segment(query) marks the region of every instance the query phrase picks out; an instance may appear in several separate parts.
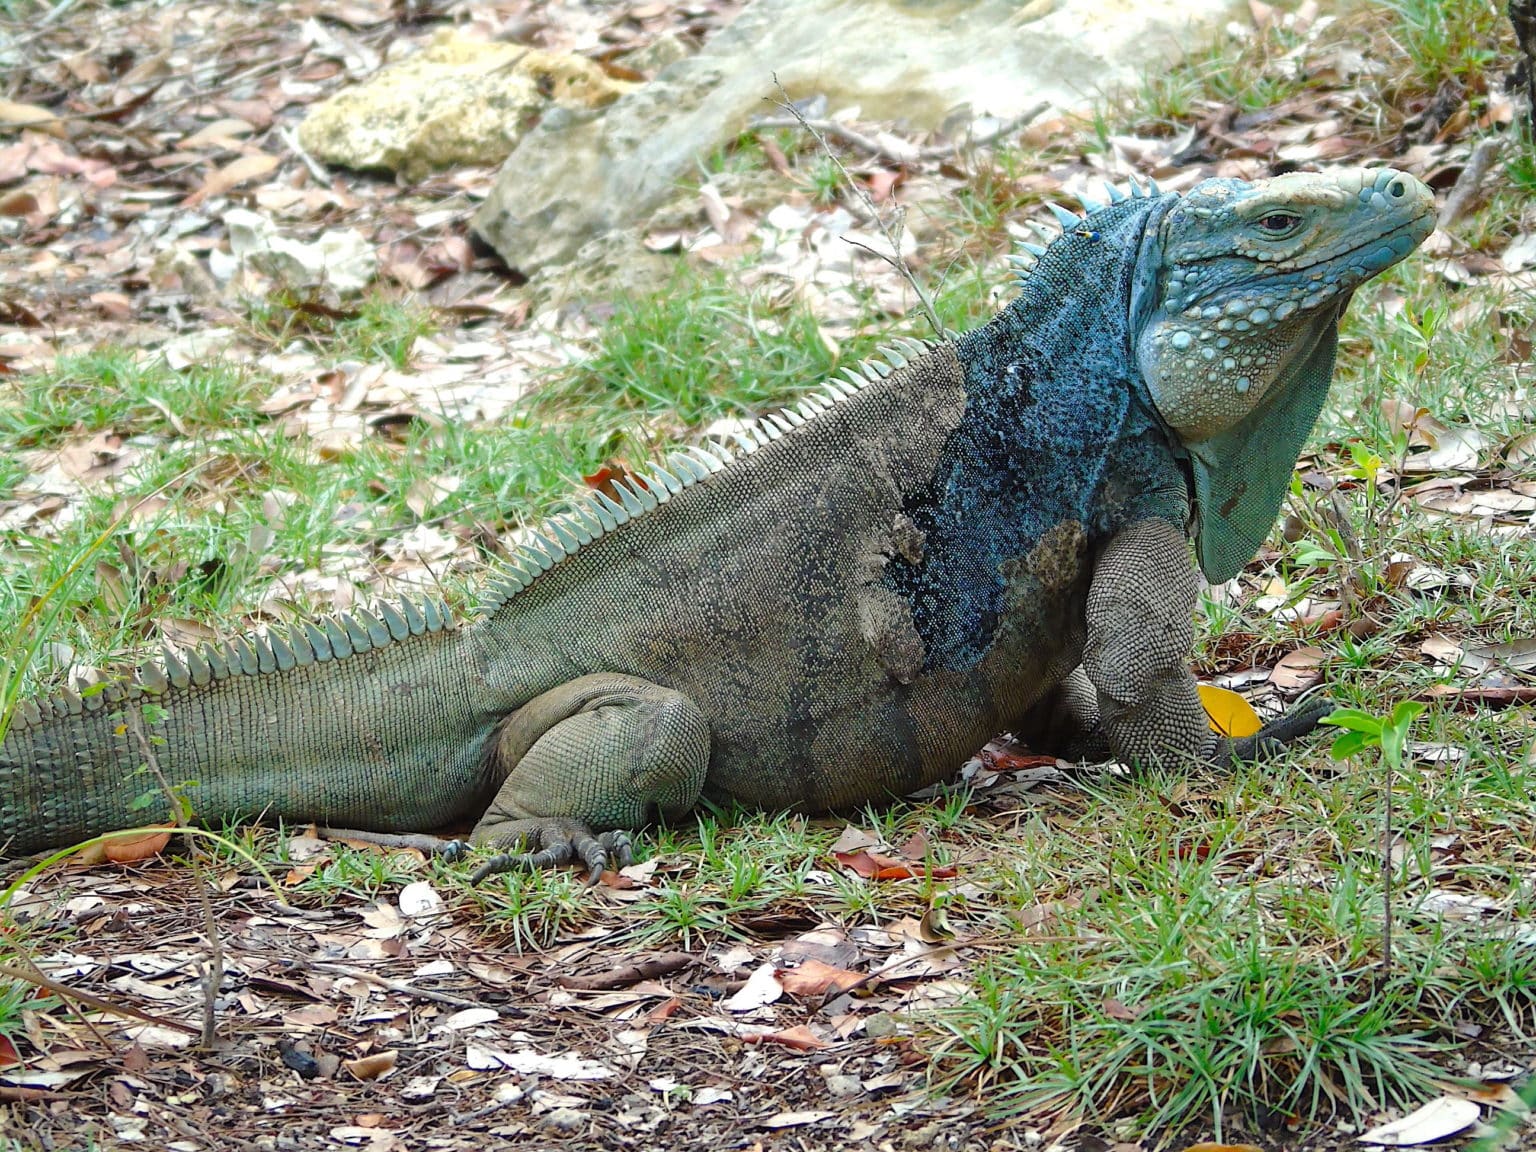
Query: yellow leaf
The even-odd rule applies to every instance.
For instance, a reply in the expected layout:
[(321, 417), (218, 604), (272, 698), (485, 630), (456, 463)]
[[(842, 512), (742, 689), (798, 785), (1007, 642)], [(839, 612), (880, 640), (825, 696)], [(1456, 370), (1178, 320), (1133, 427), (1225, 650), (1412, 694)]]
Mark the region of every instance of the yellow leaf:
[(1211, 730), (1221, 735), (1238, 738), (1254, 735), (1262, 728), (1262, 722), (1248, 702), (1238, 693), (1209, 684), (1201, 683), (1198, 687), (1201, 702), (1208, 716)]

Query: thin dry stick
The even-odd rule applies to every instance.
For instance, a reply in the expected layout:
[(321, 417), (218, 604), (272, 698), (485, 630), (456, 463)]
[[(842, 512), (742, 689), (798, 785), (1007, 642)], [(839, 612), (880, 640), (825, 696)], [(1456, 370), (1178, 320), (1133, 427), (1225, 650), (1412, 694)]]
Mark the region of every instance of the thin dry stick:
[(1049, 102), (1041, 102), (1027, 111), (989, 131), (965, 140), (921, 147), (901, 141), (887, 141), (865, 135), (837, 121), (826, 119), (809, 120), (797, 114), (791, 117), (768, 117), (753, 122), (753, 129), (769, 129), (802, 126), (874, 155), (899, 163), (946, 158), (961, 147), (982, 147), (1007, 136), (1028, 124), (1050, 107)]
[(901, 254), (901, 240), (905, 212), (898, 207), (893, 226), (887, 224), (864, 189), (854, 179), (827, 143), (826, 139), (792, 103), (787, 92), (775, 75), (774, 83), (780, 97), (776, 104), (791, 115), (797, 123), (810, 133), (856, 195), (891, 247), (892, 254), (888, 256), (866, 245), (855, 244), (883, 260), (899, 272), (915, 293), (925, 315), (936, 334), (941, 338), (947, 334), (932, 303)]
[(36, 973), (0, 963), (0, 976), (5, 977), (38, 987), (64, 998), (82, 1003), (103, 1012), (139, 1020), (151, 1024), (198, 1036), (199, 1029), (175, 1020), (154, 1016), (130, 1007), (118, 1005), (56, 981), (40, 973)]
[(417, 987), (408, 983), (379, 976), (365, 970), (330, 962), (304, 961), (299, 967), (308, 972), (323, 972), (359, 980), (390, 991), (459, 1008), (482, 1007), (483, 1003), (441, 992)]
[(1479, 142), (1448, 196), (1436, 223), (1441, 230), (1450, 230), (1470, 206), (1502, 146), (1502, 141), (1490, 138)]
[[(111, 1045), (93, 1021), (89, 1019), (74, 1001), (65, 998), (65, 1003), (104, 1048), (110, 1049)], [(25, 950), (18, 949), (15, 958), (25, 964), (27, 969), (34, 973), (39, 980), (48, 980), (47, 976)]]
[[(194, 842), (188, 844), (188, 858), (200, 904), (209, 946), (209, 962), (203, 974), (203, 1009), (201, 1044), (203, 1048), (212, 1048), (215, 1037), (217, 992), (222, 982), (225, 959), (212, 902), (200, 862), (201, 846)], [(156, 754), (145, 730), (141, 713), (133, 708), (127, 711), (127, 723), (141, 749), (149, 772), (153, 775), (170, 804), (176, 825), (181, 828), (187, 827), (184, 801), (177, 794), (161, 771)]]

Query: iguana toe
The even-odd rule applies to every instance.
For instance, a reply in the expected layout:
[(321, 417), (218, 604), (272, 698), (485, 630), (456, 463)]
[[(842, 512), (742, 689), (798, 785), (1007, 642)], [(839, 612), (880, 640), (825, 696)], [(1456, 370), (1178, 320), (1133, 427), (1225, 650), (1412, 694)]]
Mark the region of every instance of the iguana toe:
[(1219, 763), (1242, 763), (1251, 762), (1279, 752), (1287, 745), (1312, 732), (1334, 708), (1334, 704), (1325, 697), (1318, 697), (1302, 703), (1264, 726), (1252, 736), (1234, 739), (1219, 739), (1212, 758)]
[(471, 876), (471, 883), (478, 883), (492, 875), (513, 870), (533, 870), (562, 866), (579, 861), (587, 868), (587, 884), (595, 884), (605, 870), (626, 867), (633, 859), (631, 840), (623, 830), (612, 830), (596, 835), (582, 822), (566, 818), (523, 819), (505, 827), (494, 843), (500, 845), (517, 845), (518, 851), (501, 852), (484, 861)]

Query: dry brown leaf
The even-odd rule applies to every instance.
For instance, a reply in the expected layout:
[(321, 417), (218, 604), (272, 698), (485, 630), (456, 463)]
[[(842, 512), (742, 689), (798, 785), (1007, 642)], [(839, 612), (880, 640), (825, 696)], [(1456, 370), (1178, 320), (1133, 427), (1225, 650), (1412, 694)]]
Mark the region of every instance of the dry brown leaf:
[(1501, 519), (1511, 522), (1521, 522), (1536, 510), (1536, 498), (1507, 489), (1479, 489), (1463, 488), (1459, 490), (1437, 490), (1414, 498), (1422, 507), (1447, 514), (1475, 519)]
[(135, 863), (159, 855), (167, 846), (175, 826), (171, 824), (148, 825), (169, 830), (131, 837), (114, 837), (103, 842), (103, 854), (106, 859), (115, 863)]
[(90, 294), (89, 299), (104, 317), (111, 320), (127, 320), (133, 315), (133, 305), (131, 300), (126, 294), (113, 291), (101, 291)]
[(781, 1129), (815, 1124), (836, 1117), (836, 1113), (823, 1110), (803, 1110), (805, 1111), (780, 1112), (760, 1122), (760, 1126), (769, 1129)]
[(64, 123), (51, 110), (39, 106), (0, 99), (0, 126), (19, 130), (23, 128), (62, 138), (66, 135)]
[(181, 206), (188, 208), (197, 206), (207, 199), (220, 196), (243, 184), (263, 177), (275, 170), (281, 162), (278, 157), (259, 152), (243, 156), (212, 173), (199, 188), (182, 200)]
[(1122, 1021), (1133, 1021), (1139, 1017), (1140, 1012), (1126, 1005), (1121, 1000), (1110, 998), (1102, 1002), (1101, 1009), (1107, 1018)]
[(1522, 638), (1512, 641), (1483, 645), (1465, 649), (1463, 654), (1466, 668), (1474, 674), (1497, 668), (1520, 671), (1536, 669), (1536, 638)]
[(864, 975), (827, 964), (813, 958), (807, 958), (794, 968), (779, 969), (776, 975), (785, 992), (795, 996), (819, 996), (832, 989), (842, 992), (864, 983), (866, 979)]
[(0, 216), (21, 217), (40, 211), (40, 204), (35, 192), (28, 188), (20, 188), (11, 190), (0, 196)]
[(834, 854), (855, 853), (865, 849), (878, 847), (882, 842), (877, 835), (848, 824), (830, 849)]
[(294, 1028), (321, 1028), (333, 1024), (339, 1017), (340, 1011), (336, 1005), (325, 1003), (310, 1003), (283, 1013), (282, 1018), (284, 1024)]
[(1271, 673), (1270, 682), (1282, 691), (1294, 693), (1302, 691), (1315, 685), (1322, 680), (1322, 666), (1327, 657), (1322, 649), (1315, 646), (1307, 646), (1288, 653), (1277, 663)]
[(28, 171), (28, 161), (33, 149), (33, 142), (24, 140), (0, 148), (0, 183), (12, 183), (23, 179)]
[(398, 1054), (395, 1050), (387, 1050), (344, 1062), (343, 1066), (359, 1081), (370, 1081), (377, 1080), (396, 1066)]
[(926, 944), (942, 944), (955, 940), (956, 932), (948, 922), (947, 915), (943, 907), (935, 905), (929, 908), (919, 921), (919, 938)]
[(1434, 634), (1425, 639), (1420, 646), (1421, 653), (1442, 664), (1454, 665), (1462, 659), (1464, 650), (1461, 644), (1442, 634)]
[(254, 126), (247, 121), (236, 117), (228, 117), (213, 122), (184, 138), (177, 147), (182, 150), (193, 151), (209, 145), (235, 141), (254, 132)]

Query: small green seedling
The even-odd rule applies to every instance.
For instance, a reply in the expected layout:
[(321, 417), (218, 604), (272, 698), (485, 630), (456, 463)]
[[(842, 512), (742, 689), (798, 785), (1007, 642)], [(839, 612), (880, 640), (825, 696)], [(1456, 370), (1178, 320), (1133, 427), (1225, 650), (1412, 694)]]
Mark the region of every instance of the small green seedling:
[(1371, 747), (1379, 747), (1389, 767), (1395, 771), (1402, 767), (1408, 729), (1416, 718), (1425, 711), (1425, 704), (1404, 700), (1398, 704), (1388, 718), (1383, 719), (1362, 710), (1350, 708), (1336, 710), (1323, 719), (1322, 723), (1345, 729), (1333, 742), (1329, 753), (1336, 760), (1350, 758)]
[(1402, 767), (1408, 731), (1414, 720), (1425, 711), (1425, 704), (1401, 700), (1385, 720), (1360, 709), (1338, 709), (1323, 719), (1322, 723), (1346, 729), (1335, 738), (1330, 750), (1331, 756), (1337, 760), (1347, 759), (1371, 747), (1379, 748), (1387, 770), (1384, 793), (1385, 801), (1382, 874), (1383, 894), (1382, 971), (1383, 977), (1391, 970), (1392, 950), (1393, 811), (1392, 806), (1395, 776)]

